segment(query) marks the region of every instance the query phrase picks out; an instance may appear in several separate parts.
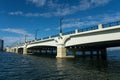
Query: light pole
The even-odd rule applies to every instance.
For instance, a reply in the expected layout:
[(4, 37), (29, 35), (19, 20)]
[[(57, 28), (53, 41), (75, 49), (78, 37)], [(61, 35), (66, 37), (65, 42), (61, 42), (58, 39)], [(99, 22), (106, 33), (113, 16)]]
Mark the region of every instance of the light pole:
[(63, 18), (64, 17), (60, 18), (60, 34), (62, 34), (62, 22)]
[(25, 35), (25, 43), (27, 40), (27, 35)]
[(39, 30), (40, 29), (36, 29), (35, 32), (35, 40), (37, 40), (37, 34)]

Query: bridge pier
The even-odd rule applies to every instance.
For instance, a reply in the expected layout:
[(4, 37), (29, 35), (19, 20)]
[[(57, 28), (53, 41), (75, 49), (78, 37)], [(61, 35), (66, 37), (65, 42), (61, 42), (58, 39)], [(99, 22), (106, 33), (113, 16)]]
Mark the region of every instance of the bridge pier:
[(73, 54), (75, 57), (76, 53), (76, 50), (73, 50), (72, 52), (72, 56)]
[(63, 45), (59, 45), (58, 47), (57, 45), (57, 54), (56, 58), (74, 58), (74, 56), (67, 56), (66, 53), (67, 52), (66, 49)]
[(82, 56), (85, 57), (86, 55), (84, 49), (82, 52)]
[(14, 49), (13, 53), (16, 53), (16, 49)]
[(90, 58), (93, 58), (93, 51), (91, 49), (90, 54)]
[(25, 46), (23, 49), (23, 54), (27, 54), (27, 48)]
[(66, 56), (66, 48), (62, 46), (58, 46), (57, 49), (57, 56), (55, 57), (60, 58), (65, 58)]
[(18, 48), (18, 53), (23, 54), (23, 48)]
[(28, 54), (27, 44), (28, 46), (27, 41), (24, 45), (23, 52), (23, 54)]
[(107, 54), (106, 47), (105, 49), (101, 49), (101, 59), (106, 60), (107, 58)]
[(101, 52), (98, 50), (96, 52), (97, 56), (97, 59), (99, 59), (100, 55), (99, 53)]
[(18, 53), (18, 48), (16, 48), (16, 53)]

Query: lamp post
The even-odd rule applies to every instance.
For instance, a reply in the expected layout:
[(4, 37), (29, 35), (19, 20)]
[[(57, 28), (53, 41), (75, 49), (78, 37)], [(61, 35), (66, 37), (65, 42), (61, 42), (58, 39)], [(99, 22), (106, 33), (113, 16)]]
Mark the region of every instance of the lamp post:
[(25, 35), (25, 42), (27, 42), (27, 35)]
[(63, 18), (60, 18), (60, 34), (62, 34), (62, 22)]
[(35, 32), (35, 40), (37, 40), (37, 34), (39, 30), (40, 29), (36, 29)]

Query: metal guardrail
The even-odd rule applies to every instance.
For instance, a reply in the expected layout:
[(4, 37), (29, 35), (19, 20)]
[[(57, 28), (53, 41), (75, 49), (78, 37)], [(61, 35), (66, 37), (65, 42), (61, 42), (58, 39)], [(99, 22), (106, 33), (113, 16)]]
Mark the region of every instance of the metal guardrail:
[(98, 29), (98, 26), (92, 26), (94, 27), (89, 27), (77, 30), (79, 31), (77, 32), (83, 32), (87, 31), (94, 30)]
[(59, 34), (58, 34), (51, 36), (51, 38), (53, 38), (59, 36)]
[(63, 35), (74, 34), (76, 32), (74, 31), (68, 31), (70, 32), (66, 32), (61, 35)]
[(45, 37), (42, 39), (48, 39), (50, 37)]
[(102, 28), (105, 28), (115, 26), (120, 25), (120, 21), (115, 21), (117, 22), (113, 22), (101, 25), (104, 27)]

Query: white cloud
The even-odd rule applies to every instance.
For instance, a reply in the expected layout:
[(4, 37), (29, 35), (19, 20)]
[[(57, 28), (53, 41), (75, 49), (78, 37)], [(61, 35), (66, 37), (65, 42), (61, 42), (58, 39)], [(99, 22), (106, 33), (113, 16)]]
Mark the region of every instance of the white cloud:
[(50, 28), (46, 28), (45, 31), (50, 31), (51, 29)]
[(33, 17), (40, 17), (38, 16), (47, 17), (51, 17), (51, 14), (49, 13), (29, 13), (31, 12), (25, 13), (21, 11), (16, 11), (14, 12), (8, 12), (9, 15), (17, 15), (15, 16), (19, 15), (17, 16), (21, 15), (20, 16)]
[(26, 31), (22, 29), (18, 29), (10, 28), (6, 28), (4, 29), (0, 29), (2, 31), (10, 32), (19, 34), (24, 35), (32, 36), (31, 35), (31, 34)]
[(111, 0), (91, 0), (91, 3), (95, 4), (96, 6), (106, 4)]
[(45, 17), (49, 17), (52, 16), (48, 13), (24, 13), (23, 16), (32, 17), (37, 17), (41, 16)]
[(72, 4), (71, 5), (69, 0), (69, 3), (66, 3), (62, 2), (64, 3), (59, 3), (59, 1), (57, 0), (28, 0), (26, 1), (36, 5), (36, 6), (44, 9), (48, 9), (44, 11), (46, 11), (47, 12), (38, 13), (40, 12), (34, 13), (31, 12), (25, 13), (21, 11), (9, 12), (10, 15), (18, 15), (30, 17), (37, 17), (41, 16), (45, 17), (58, 16), (63, 16), (75, 13), (81, 11), (86, 10), (90, 8), (93, 8), (98, 6), (102, 6), (110, 2), (110, 0), (77, 0), (73, 2), (77, 3), (76, 5)]
[(85, 27), (90, 26), (97, 25), (102, 23), (102, 24), (110, 22), (112, 22), (120, 20), (120, 13), (115, 13), (113, 14), (104, 14), (93, 16), (88, 16), (83, 18), (69, 19), (63, 20), (63, 28), (69, 28), (76, 27), (81, 28), (79, 27), (83, 27), (87, 26)]
[(73, 1), (79, 4), (74, 5), (70, 4), (70, 0), (69, 3), (64, 4), (66, 3), (61, 4), (56, 1), (56, 2), (53, 0), (51, 0), (45, 3), (48, 3), (46, 4), (47, 8), (53, 10), (52, 12), (48, 12), (53, 16), (62, 16), (72, 14), (79, 11), (86, 10), (90, 8), (96, 7), (99, 6), (104, 5), (110, 2), (110, 0), (99, 0), (101, 1), (97, 0), (79, 0)]
[[(25, 39), (25, 37), (23, 36), (5, 36), (2, 38), (4, 41), (4, 46), (8, 46), (6, 45), (10, 46), (13, 46), (20, 43), (24, 43)], [(34, 37), (32, 36), (30, 37), (26, 37), (26, 40), (29, 41), (34, 39)]]
[(28, 2), (32, 2), (34, 4), (39, 7), (44, 6), (46, 2), (46, 0), (27, 0)]
[(10, 12), (7, 14), (14, 15), (23, 15), (23, 12), (21, 11), (16, 11), (14, 12)]
[[(19, 43), (21, 42), (24, 42), (25, 40), (25, 35), (27, 35), (26, 38), (27, 41), (31, 40), (35, 39), (34, 38), (33, 34), (31, 34), (26, 31), (22, 29), (16, 29), (10, 28), (6, 28), (4, 29), (0, 29), (0, 31), (9, 32), (19, 34), (17, 36), (13, 35), (15, 36), (11, 35), (13, 36), (5, 36), (1, 38), (4, 40), (5, 46), (9, 45), (13, 46), (11, 45)], [(10, 35), (10, 34), (9, 33), (9, 35)]]
[(9, 36), (5, 36), (7, 37), (3, 37), (4, 42), (5, 46), (9, 45), (7, 46), (12, 46), (21, 42), (24, 42), (24, 38), (22, 37)]

